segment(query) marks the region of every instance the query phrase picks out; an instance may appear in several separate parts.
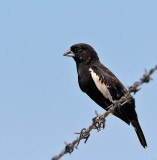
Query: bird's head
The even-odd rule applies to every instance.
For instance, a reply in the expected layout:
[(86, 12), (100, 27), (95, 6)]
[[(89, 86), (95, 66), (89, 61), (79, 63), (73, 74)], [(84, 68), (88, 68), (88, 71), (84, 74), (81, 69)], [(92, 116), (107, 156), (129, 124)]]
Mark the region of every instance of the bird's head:
[(98, 56), (95, 50), (90, 45), (82, 43), (77, 44), (73, 45), (64, 53), (64, 55), (62, 56), (73, 57), (77, 64), (81, 63), (85, 63), (85, 64), (97, 61), (99, 60)]

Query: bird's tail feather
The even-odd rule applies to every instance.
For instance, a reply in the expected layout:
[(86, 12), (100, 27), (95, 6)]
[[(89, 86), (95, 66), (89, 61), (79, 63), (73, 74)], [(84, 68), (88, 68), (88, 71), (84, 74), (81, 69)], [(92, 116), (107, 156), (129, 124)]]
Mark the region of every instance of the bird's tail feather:
[(136, 120), (132, 120), (131, 123), (133, 126), (135, 130), (141, 144), (144, 148), (147, 147), (147, 143), (144, 136), (143, 132), (138, 121), (138, 119), (134, 119)]

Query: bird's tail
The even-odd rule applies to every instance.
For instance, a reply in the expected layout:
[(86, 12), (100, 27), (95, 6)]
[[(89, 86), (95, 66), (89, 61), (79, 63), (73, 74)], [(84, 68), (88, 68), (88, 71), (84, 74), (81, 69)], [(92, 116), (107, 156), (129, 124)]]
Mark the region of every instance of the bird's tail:
[(134, 119), (136, 120), (132, 120), (131, 123), (133, 126), (135, 130), (141, 144), (144, 148), (147, 147), (147, 143), (144, 136), (143, 132), (138, 121), (138, 119)]

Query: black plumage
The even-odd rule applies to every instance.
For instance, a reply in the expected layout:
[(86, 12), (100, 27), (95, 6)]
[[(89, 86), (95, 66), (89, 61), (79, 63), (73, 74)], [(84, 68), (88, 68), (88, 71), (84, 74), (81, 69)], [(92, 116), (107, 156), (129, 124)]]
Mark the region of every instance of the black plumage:
[[(90, 45), (82, 43), (81, 43), (71, 46), (70, 49), (63, 55), (66, 56), (73, 57), (76, 63), (77, 68), (78, 78), (79, 85), (82, 91), (84, 92), (93, 100), (100, 106), (106, 110), (108, 110), (108, 106), (112, 104), (113, 100), (119, 100), (127, 91), (125, 87), (123, 85), (113, 73), (100, 62), (98, 56), (96, 52)], [(138, 117), (135, 110), (135, 101), (134, 99), (131, 95), (130, 98), (127, 102), (123, 103), (120, 107), (115, 110), (114, 115), (124, 121), (128, 124), (132, 124), (136, 132), (140, 142), (144, 149), (147, 145), (145, 138), (139, 123), (138, 121)]]

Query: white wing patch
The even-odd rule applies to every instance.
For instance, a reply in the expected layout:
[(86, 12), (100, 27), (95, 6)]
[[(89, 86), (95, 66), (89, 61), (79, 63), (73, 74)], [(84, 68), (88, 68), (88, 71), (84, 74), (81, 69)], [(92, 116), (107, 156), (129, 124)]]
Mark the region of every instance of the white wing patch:
[(90, 68), (89, 70), (91, 73), (92, 78), (95, 84), (98, 89), (103, 95), (106, 99), (108, 99), (112, 102), (113, 102), (112, 97), (110, 94), (110, 93), (107, 87), (110, 87), (100, 81), (99, 76), (97, 76), (95, 72)]

